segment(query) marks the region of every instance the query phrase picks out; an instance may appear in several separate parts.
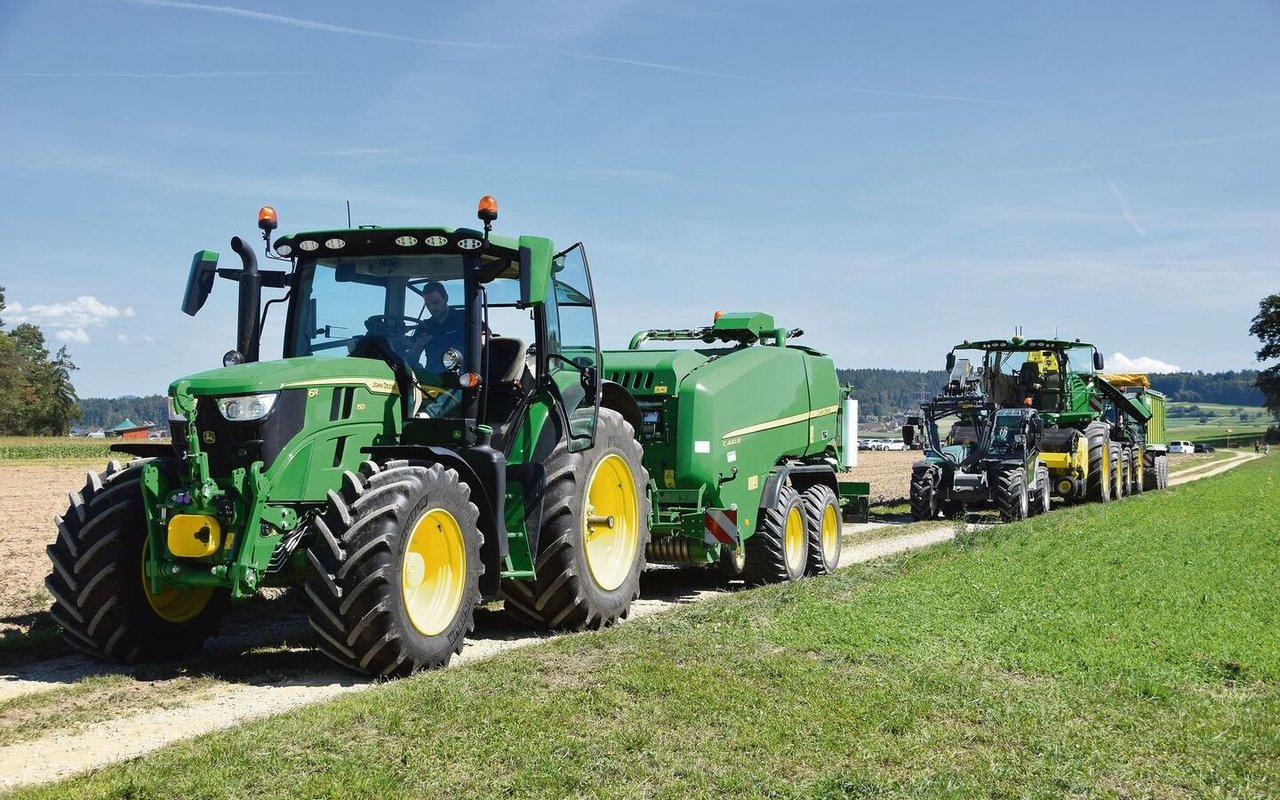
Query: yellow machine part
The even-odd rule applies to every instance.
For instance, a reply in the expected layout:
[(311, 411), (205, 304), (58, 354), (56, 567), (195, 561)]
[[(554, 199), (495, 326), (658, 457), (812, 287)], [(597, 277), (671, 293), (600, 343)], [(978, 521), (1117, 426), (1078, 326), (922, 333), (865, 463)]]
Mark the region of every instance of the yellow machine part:
[(1148, 374), (1142, 373), (1103, 373), (1098, 376), (1105, 380), (1112, 385), (1119, 388), (1145, 388), (1149, 389), (1151, 385)]
[(222, 536), (219, 521), (215, 518), (207, 515), (191, 514), (177, 514), (169, 520), (167, 531), (167, 547), (174, 556), (188, 558), (197, 558), (212, 555), (220, 549)]
[(1084, 479), (1088, 473), (1088, 442), (1082, 435), (1078, 440), (1075, 450), (1071, 452), (1048, 452), (1042, 451), (1039, 455), (1039, 459), (1049, 470), (1051, 478), (1054, 484), (1064, 479)]

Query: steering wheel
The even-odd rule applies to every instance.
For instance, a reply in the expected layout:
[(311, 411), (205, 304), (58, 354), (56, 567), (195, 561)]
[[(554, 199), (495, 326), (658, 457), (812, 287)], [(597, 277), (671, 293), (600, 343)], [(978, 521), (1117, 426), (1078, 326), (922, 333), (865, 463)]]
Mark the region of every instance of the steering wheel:
[(372, 316), (366, 319), (364, 323), (368, 334), (372, 335), (389, 337), (398, 336), (410, 336), (422, 321), (413, 317), (383, 314)]

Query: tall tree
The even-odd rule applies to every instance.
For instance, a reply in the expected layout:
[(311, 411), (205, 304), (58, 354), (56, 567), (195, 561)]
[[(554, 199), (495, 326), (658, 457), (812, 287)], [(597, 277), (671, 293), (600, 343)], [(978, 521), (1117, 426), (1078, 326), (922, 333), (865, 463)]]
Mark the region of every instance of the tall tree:
[[(1253, 318), (1250, 333), (1262, 342), (1262, 347), (1256, 353), (1259, 362), (1280, 358), (1280, 294), (1273, 294), (1266, 297), (1260, 302), (1259, 313)], [(1274, 417), (1280, 419), (1280, 362), (1258, 372), (1255, 385), (1262, 391), (1266, 398), (1264, 404)]]

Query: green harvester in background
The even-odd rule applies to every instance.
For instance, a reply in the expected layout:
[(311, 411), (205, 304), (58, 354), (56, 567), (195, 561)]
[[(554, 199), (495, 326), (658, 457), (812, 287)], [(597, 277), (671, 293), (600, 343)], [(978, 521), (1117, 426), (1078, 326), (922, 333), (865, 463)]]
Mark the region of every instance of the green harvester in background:
[[(949, 374), (961, 360), (956, 353), (972, 353), (970, 360), (979, 366), (976, 377), (981, 396), (996, 409), (1024, 409), (1035, 412), (1043, 432), (1039, 440), (1038, 464), (1047, 471), (1054, 495), (1069, 502), (1092, 501), (1104, 503), (1134, 493), (1168, 486), (1165, 396), (1151, 389), (1145, 375), (1105, 374), (1103, 356), (1093, 344), (1079, 340), (1014, 338), (964, 341), (948, 352), (946, 366)], [(917, 470), (934, 470), (936, 464), (916, 464)]]

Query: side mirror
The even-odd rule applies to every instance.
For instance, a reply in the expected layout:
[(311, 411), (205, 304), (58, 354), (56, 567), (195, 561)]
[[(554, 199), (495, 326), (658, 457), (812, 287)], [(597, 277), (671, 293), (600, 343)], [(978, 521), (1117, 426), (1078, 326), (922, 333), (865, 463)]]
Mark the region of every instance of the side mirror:
[(907, 416), (906, 420), (906, 424), (912, 426), (921, 426), (921, 418), (918, 416)]
[(909, 449), (913, 447), (915, 440), (915, 425), (908, 423), (902, 427), (902, 436), (905, 447)]
[(956, 362), (956, 356), (953, 350), (947, 354), (946, 359), (945, 370), (948, 374), (954, 369)]
[(195, 316), (202, 307), (210, 293), (216, 276), (218, 253), (206, 250), (195, 252), (191, 266), (181, 306), (181, 310), (189, 316)]
[(1093, 353), (1093, 364), (1095, 371), (1102, 371), (1104, 368), (1104, 361), (1102, 353), (1096, 350)]

